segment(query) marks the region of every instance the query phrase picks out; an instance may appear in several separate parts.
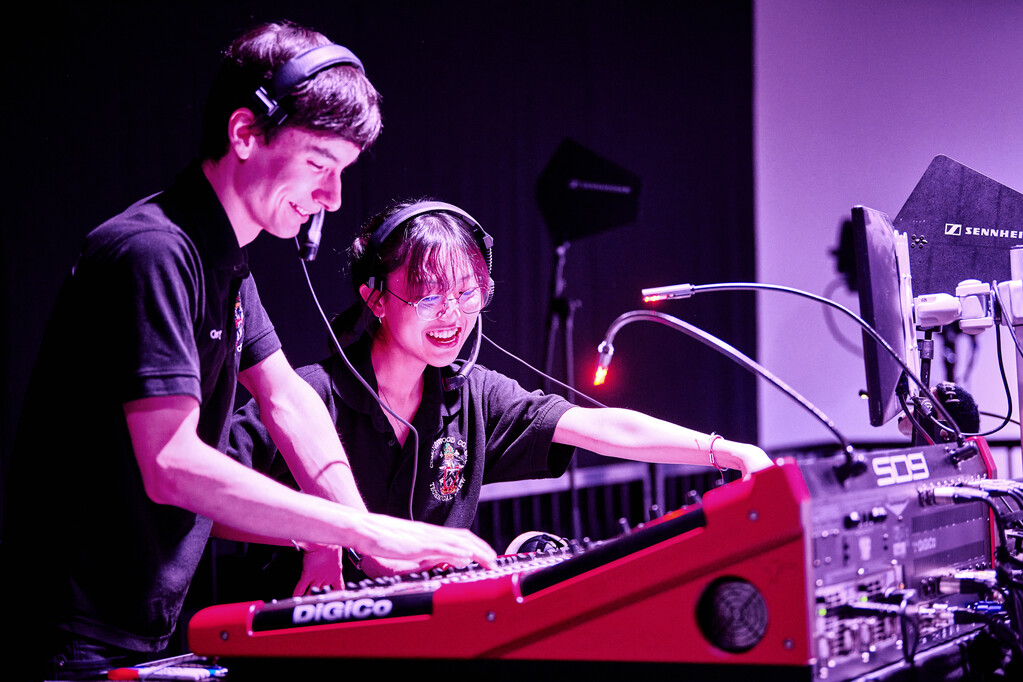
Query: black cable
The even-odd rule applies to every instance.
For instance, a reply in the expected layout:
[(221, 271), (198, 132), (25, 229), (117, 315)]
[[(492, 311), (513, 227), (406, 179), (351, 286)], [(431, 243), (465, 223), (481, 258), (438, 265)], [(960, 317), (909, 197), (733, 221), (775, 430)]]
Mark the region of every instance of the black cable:
[(928, 445), (934, 445), (934, 441), (920, 423), (915, 417), (906, 400), (906, 395), (902, 392), (898, 392), (897, 396), (905, 416), (912, 426), (916, 433), (920, 434)]
[(399, 415), (382, 399), (377, 391), (372, 388), (368, 382), (355, 368), (343, 350), (321, 305), (310, 278), (306, 262), (303, 258), (299, 260), (311, 295), (318, 311), (325, 324), (335, 349), (346, 365), (359, 382), (364, 386), (381, 407), (409, 429), (409, 433), (413, 438), (413, 459), (412, 480), (409, 499), (409, 518), (414, 521), (413, 501), (417, 476), (419, 435), (411, 423)]
[[(1013, 421), (1011, 417), (1013, 402), (1011, 392), (1004, 365), (1004, 355), (1001, 348), (1001, 325), (995, 325), (996, 344), (999, 372), (1007, 404), (1006, 415), (997, 415), (990, 413), (983, 413), (1001, 420), (999, 425), (987, 431), (969, 432), (961, 432), (965, 436), (973, 436), (988, 437), (1000, 431)], [(920, 423), (911, 413), (903, 395), (899, 393), (898, 398), (906, 417), (913, 425), (917, 432), (921, 434), (930, 445), (934, 443)], [(931, 414), (927, 414), (925, 410), (920, 410), (921, 414), (930, 419), (933, 423), (938, 424)], [(977, 356), (975, 348), (972, 355)]]
[(1004, 417), (1001, 415), (986, 411), (982, 410), (978, 410), (980, 415), (1000, 419), (1007, 419), (1008, 423), (1012, 424), (1016, 426), (1020, 426), (1020, 422), (1016, 419)]
[(888, 590), (883, 595), (884, 599), (898, 598), (897, 602), (889, 602), (869, 601), (847, 604), (842, 608), (854, 613), (864, 612), (897, 617), (903, 642), (902, 650), (904, 662), (909, 666), (913, 666), (919, 643), (919, 628), (912, 614), (908, 612), (910, 602), (916, 595), (916, 591), (911, 588), (901, 590)]
[(912, 589), (906, 590), (896, 590), (885, 595), (886, 597), (896, 593), (900, 598), (896, 608), (903, 640), (903, 654), (906, 664), (913, 667), (919, 642), (919, 628), (916, 622), (907, 612), (910, 600), (916, 595), (916, 591)]
[[(930, 390), (891, 347), (889, 343), (867, 322), (847, 308), (829, 299), (801, 290), (786, 286), (746, 282), (733, 282), (699, 285), (689, 285), (689, 296), (702, 291), (734, 291), (761, 290), (776, 291), (792, 294), (813, 300), (838, 310), (855, 321), (870, 335), (873, 340), (883, 347), (925, 396), (929, 398), (951, 427), (947, 427), (939, 422), (934, 422), (939, 429), (951, 432), (955, 435), (957, 442), (963, 442), (965, 437), (954, 420), (941, 403), (937, 401)], [(678, 293), (668, 298), (688, 297)]]
[[(1001, 346), (1001, 325), (996, 323), (995, 327), (996, 341), (996, 350), (1000, 374), (1007, 403), (1006, 416), (989, 414), (989, 416), (996, 416), (1002, 419), (1002, 423), (997, 427), (989, 431), (971, 435), (978, 435), (984, 437), (995, 434), (1013, 421), (1011, 417), (1013, 406), (1011, 391), (1004, 365), (1004, 356)], [(997, 291), (997, 283), (991, 285), (996, 308), (1001, 310), (1001, 303)], [(1023, 352), (1014, 333), (1011, 335), (1018, 351), (1023, 357)], [(997, 317), (1002, 316), (998, 313)]]
[(598, 349), (601, 357), (600, 364), (606, 367), (610, 363), (614, 352), (613, 341), (619, 330), (626, 325), (636, 321), (649, 321), (668, 326), (683, 333), (734, 360), (755, 374), (767, 380), (790, 397), (819, 420), (835, 437), (841, 444), (849, 462), (853, 463), (856, 457), (851, 443), (839, 430), (831, 419), (802, 395), (764, 367), (734, 347), (715, 336), (678, 318), (662, 312), (642, 309), (631, 311), (621, 314), (611, 323)]
[(526, 361), (500, 346), (485, 334), (483, 338), (498, 350), (504, 353), (540, 376), (577, 395), (587, 400), (599, 408), (607, 408), (608, 406), (596, 400), (590, 396), (577, 389), (552, 377), (531, 365)]
[[(1001, 304), (998, 292), (997, 286), (992, 287), (994, 299), (997, 305), (999, 310), (1004, 310), (1004, 308)], [(1023, 348), (1021, 348), (1019, 341), (1015, 334), (1012, 334), (1012, 338), (1018, 354), (1023, 358)]]
[(1020, 572), (1000, 565), (997, 569), (997, 576), (1000, 583), (1007, 586), (1005, 593), (1005, 608), (1014, 631), (1015, 650), (1020, 657), (1019, 661), (1023, 661), (1023, 583), (1020, 579)]
[[(861, 355), (861, 348), (857, 343), (845, 337), (839, 328), (834, 318), (830, 313), (830, 308), (826, 307), (823, 310), (825, 323), (838, 345), (844, 348), (857, 357)], [(825, 287), (824, 294), (825, 297), (830, 297), (832, 293), (842, 285), (844, 278), (840, 277), (832, 281)]]
[(1010, 497), (1018, 503), (1019, 509), (1023, 510), (1023, 486), (1014, 482), (1010, 482), (1002, 479), (978, 479), (980, 480), (966, 481), (963, 485), (976, 488), (984, 491), (999, 498)]

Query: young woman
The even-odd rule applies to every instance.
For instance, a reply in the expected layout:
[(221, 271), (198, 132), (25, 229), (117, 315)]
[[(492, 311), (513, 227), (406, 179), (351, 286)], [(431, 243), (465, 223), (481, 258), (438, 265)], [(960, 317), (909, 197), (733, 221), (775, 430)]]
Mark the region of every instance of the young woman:
[[(483, 483), (559, 476), (566, 470), (575, 446), (607, 456), (650, 462), (683, 463), (741, 470), (743, 477), (773, 464), (761, 448), (692, 430), (625, 409), (576, 407), (558, 395), (527, 391), (510, 378), (475, 364), (455, 372), (456, 361), (492, 291), (489, 267), (490, 238), (468, 214), (449, 204), (428, 201), (394, 205), (370, 221), (350, 250), (352, 283), (361, 301), (333, 322), (352, 369), (339, 354), (297, 371), (323, 398), (347, 452), (359, 490), (369, 511), (469, 529), (475, 517)], [(260, 470), (280, 469), (282, 465), (252, 403), (239, 411), (232, 433), (232, 446)], [(368, 560), (363, 569), (370, 575), (416, 568), (393, 561), (384, 566)]]

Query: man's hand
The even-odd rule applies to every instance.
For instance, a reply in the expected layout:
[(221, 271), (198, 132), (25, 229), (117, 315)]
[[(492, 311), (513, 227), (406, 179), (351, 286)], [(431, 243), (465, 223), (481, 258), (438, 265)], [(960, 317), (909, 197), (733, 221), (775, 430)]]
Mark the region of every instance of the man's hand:
[(379, 558), (368, 555), (362, 555), (361, 570), (370, 578), (405, 574), (433, 568), (436, 564), (430, 561), (413, 561), (398, 559), (389, 559)]
[(302, 573), (293, 593), (295, 597), (306, 594), (312, 589), (342, 589), (344, 585), (344, 579), (342, 571), (342, 559), (345, 551), (339, 547), (323, 545), (304, 544), (300, 545), (303, 550)]
[(363, 555), (369, 554), (381, 559), (402, 559), (424, 565), (434, 565), (445, 563), (458, 567), (463, 567), (475, 561), (488, 568), (496, 567), (496, 552), (481, 539), (465, 529), (450, 528), (414, 521), (410, 521), (377, 514), (366, 514), (362, 528), (364, 539), (356, 548)]
[[(475, 561), (488, 568), (495, 567), (496, 553), (485, 542), (466, 529), (454, 529), (380, 515), (367, 515), (375, 525), (372, 537), (379, 542), (368, 551), (379, 552), (380, 556), (363, 553), (361, 567), (364, 573), (371, 578), (394, 575), (429, 569), (441, 564), (463, 567)], [(312, 589), (342, 589), (345, 583), (342, 571), (344, 549), (332, 546), (299, 544), (304, 551), (302, 575), (292, 596), (300, 596)], [(363, 542), (360, 551), (365, 553), (372, 543)]]

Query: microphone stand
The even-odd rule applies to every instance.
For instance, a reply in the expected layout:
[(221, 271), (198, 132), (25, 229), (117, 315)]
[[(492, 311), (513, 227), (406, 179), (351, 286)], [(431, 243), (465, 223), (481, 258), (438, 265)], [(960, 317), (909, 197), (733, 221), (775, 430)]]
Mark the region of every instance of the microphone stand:
[[(933, 329), (925, 329), (923, 339), (918, 345), (920, 352), (920, 380), (926, 386), (930, 387), (930, 369), (934, 354)], [(914, 446), (924, 445), (925, 441), (919, 430), (924, 430), (933, 443), (939, 437), (936, 429), (930, 426), (930, 422), (923, 420), (918, 420), (919, 429), (914, 429), (912, 441)], [(918, 410), (929, 412), (934, 409), (924, 396), (915, 402)]]
[[(581, 305), (581, 301), (568, 298), (565, 293), (567, 282), (564, 274), (570, 242), (565, 241), (555, 249), (556, 260), (553, 274), (547, 321), (547, 337), (545, 349), (544, 373), (552, 376), (556, 344), (560, 331), (563, 345), (566, 384), (574, 389), (574, 354), (573, 343), (575, 310)], [(576, 482), (577, 466), (577, 457), (572, 457), (569, 467), (569, 481), (572, 516), (572, 530), (574, 538), (580, 538), (582, 531), (578, 491)], [(545, 392), (549, 393), (553, 391), (551, 382), (545, 378)], [(566, 399), (574, 403), (570, 395), (565, 395)]]
[[(565, 372), (568, 385), (573, 386), (574, 364), (573, 341), (575, 310), (581, 305), (581, 301), (568, 299), (565, 294), (567, 283), (564, 273), (567, 260), (567, 252), (571, 244), (566, 241), (555, 249), (556, 260), (552, 282), (547, 321), (547, 339), (545, 349), (544, 371), (548, 374), (553, 374), (554, 353), (559, 331), (563, 329), (562, 340), (564, 344), (564, 352)], [(551, 383), (545, 380), (545, 392), (552, 392)]]

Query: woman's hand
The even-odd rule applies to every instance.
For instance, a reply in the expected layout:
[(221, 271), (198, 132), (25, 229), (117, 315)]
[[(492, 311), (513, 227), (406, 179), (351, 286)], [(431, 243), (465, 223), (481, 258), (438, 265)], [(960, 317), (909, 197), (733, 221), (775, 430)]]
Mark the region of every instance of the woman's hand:
[(303, 551), (302, 572), (300, 578), (293, 591), (293, 596), (300, 596), (306, 594), (312, 590), (322, 590), (341, 589), (345, 585), (342, 570), (343, 548), (325, 545), (300, 544)]

